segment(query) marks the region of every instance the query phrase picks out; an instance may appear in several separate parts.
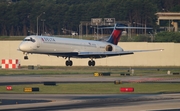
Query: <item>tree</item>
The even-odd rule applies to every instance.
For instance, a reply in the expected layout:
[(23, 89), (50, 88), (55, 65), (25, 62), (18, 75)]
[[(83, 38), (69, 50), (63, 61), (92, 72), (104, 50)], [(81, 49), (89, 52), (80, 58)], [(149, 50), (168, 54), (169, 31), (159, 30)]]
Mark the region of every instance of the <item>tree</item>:
[(114, 18), (118, 21), (129, 21), (133, 26), (133, 23), (141, 23), (135, 25), (142, 26), (144, 25), (156, 27), (156, 18), (154, 14), (158, 11), (162, 11), (163, 8), (165, 12), (166, 11), (180, 11), (180, 0), (87, 0), (30, 0), (15, 0), (12, 2), (5, 0), (0, 0), (0, 35), (20, 35), (27, 36), (29, 31), (31, 35), (32, 34), (36, 34), (37, 26), (37, 17), (43, 12), (47, 13), (40, 16), (39, 21), (38, 28), (40, 33), (42, 33), (43, 28), (41, 19), (45, 19), (44, 25), (46, 33), (57, 34), (62, 34), (62, 28), (67, 28), (65, 29), (77, 31), (80, 21), (89, 21), (93, 18)]
[(157, 33), (159, 34), (155, 35), (155, 42), (173, 42), (177, 43), (178, 42), (179, 44), (180, 40), (180, 33), (178, 32), (160, 32), (162, 33)]

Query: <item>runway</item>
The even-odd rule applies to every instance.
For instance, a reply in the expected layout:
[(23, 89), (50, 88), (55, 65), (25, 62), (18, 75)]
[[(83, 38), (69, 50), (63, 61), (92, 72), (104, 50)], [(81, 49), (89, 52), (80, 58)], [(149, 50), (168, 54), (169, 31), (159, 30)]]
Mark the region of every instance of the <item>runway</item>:
[[(163, 111), (180, 111), (180, 93), (168, 94), (134, 94), (129, 94), (0, 94), (0, 110), (7, 111), (11, 110), (12, 111), (59, 111), (63, 110), (74, 111), (102, 111), (100, 110), (107, 111)], [(95, 77), (92, 75), (36, 75), (20, 75), (16, 76), (0, 76), (0, 85), (16, 84), (24, 84), (41, 83), (47, 81), (52, 81), (61, 83), (66, 82), (86, 82), (90, 83), (97, 82), (112, 82), (115, 80), (120, 80), (124, 82), (139, 82), (143, 83), (148, 82), (176, 83), (180, 82), (180, 78), (170, 78), (172, 79), (162, 77), (146, 76), (137, 76), (119, 77), (115, 76), (105, 77), (106, 76), (99, 77)], [(4, 102), (10, 103), (12, 104), (4, 104)]]
[(50, 82), (65, 83), (111, 83), (115, 81), (115, 80), (119, 80), (125, 83), (131, 82), (138, 83), (149, 83), (153, 82), (154, 83), (158, 82), (163, 83), (180, 83), (180, 78), (172, 78), (162, 77), (165, 75), (157, 76), (159, 77), (153, 76), (105, 76), (95, 77), (91, 74), (87, 74), (83, 75), (84, 74), (79, 74), (73, 75), (68, 74), (64, 75), (22, 75), (0, 76), (0, 85), (6, 85), (17, 84), (15, 85), (22, 84), (40, 84), (44, 82)]
[(37, 103), (25, 104), (4, 105), (0, 105), (0, 109), (4, 111), (10, 111), (8, 110), (15, 111), (58, 111), (62, 110), (75, 111), (93, 111), (91, 110), (98, 111), (102, 110), (105, 111), (110, 111), (108, 110), (117, 111), (155, 111), (159, 110), (168, 111), (179, 111), (180, 109), (180, 94), (120, 94), (112, 95), (114, 94), (108, 95), (85, 95), (75, 94), (71, 95), (67, 94), (0, 94), (1, 99), (5, 99), (36, 100), (45, 100), (50, 102)]

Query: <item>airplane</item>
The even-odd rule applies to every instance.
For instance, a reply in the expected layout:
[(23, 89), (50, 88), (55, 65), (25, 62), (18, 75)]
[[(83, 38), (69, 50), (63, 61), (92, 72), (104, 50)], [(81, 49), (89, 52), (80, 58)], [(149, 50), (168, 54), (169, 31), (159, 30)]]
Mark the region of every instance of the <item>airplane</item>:
[(131, 50), (127, 51), (123, 50), (124, 49), (117, 45), (119, 41), (123, 30), (125, 29), (129, 29), (129, 28), (133, 29), (141, 28), (142, 30), (142, 27), (126, 27), (116, 23), (114, 27), (105, 27), (108, 28), (113, 28), (113, 30), (111, 34), (107, 40), (105, 41), (88, 40), (69, 38), (61, 38), (49, 36), (42, 36), (34, 35), (25, 37), (23, 41), (20, 43), (19, 48), (18, 50), (22, 51), (25, 54), (24, 59), (27, 60), (28, 58), (27, 54), (43, 54), (55, 56), (60, 57), (67, 59), (65, 63), (66, 66), (71, 66), (73, 65), (73, 61), (69, 58), (90, 58), (89, 62), (88, 60), (88, 65), (91, 66), (95, 66), (95, 62), (93, 59), (103, 58), (112, 56), (125, 55), (134, 54), (134, 52), (139, 52), (158, 51), (162, 51), (163, 49), (143, 50)]

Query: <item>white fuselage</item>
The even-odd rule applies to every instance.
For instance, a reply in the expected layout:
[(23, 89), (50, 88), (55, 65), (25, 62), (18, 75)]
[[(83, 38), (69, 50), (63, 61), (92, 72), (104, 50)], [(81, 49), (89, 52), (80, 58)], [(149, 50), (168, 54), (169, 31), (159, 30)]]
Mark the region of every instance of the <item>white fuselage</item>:
[[(116, 52), (122, 51), (124, 50), (120, 47), (116, 45), (106, 42), (101, 41), (87, 40), (78, 39), (64, 38), (53, 37), (43, 36), (29, 36), (25, 38), (24, 41), (20, 44), (19, 49), (24, 52), (29, 53), (49, 54), (54, 53), (63, 53), (80, 52), (109, 52), (107, 51)], [(108, 51), (107, 46), (111, 46), (111, 50), (109, 50)]]

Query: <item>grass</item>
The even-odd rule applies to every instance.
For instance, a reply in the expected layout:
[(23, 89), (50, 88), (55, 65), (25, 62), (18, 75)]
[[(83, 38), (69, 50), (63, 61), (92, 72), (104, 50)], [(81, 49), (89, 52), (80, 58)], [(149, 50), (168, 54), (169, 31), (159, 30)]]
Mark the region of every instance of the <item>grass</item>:
[(0, 40), (13, 40), (11, 41), (18, 40), (22, 40), (26, 37), (24, 36), (0, 36)]
[[(27, 93), (29, 92), (25, 92), (22, 90), (26, 87), (39, 87), (41, 91), (37, 92), (30, 92), (30, 93), (34, 93), (61, 94), (117, 94), (121, 93), (119, 89), (122, 87), (134, 87), (135, 90), (134, 93), (161, 93), (176, 92), (180, 92), (180, 83), (125, 83), (117, 85), (116, 85), (112, 83), (76, 83), (66, 83), (61, 84), (57, 84), (56, 86), (46, 86), (42, 84), (21, 85), (12, 85), (13, 89), (12, 91), (8, 91), (6, 90), (6, 86), (0, 86), (0, 93)], [(37, 69), (31, 70), (33, 69), (27, 69), (27, 67), (22, 67), (22, 69), (12, 70), (7, 70), (1, 69), (0, 72), (0, 76), (5, 75), (56, 75), (65, 74), (69, 75), (78, 74), (90, 74), (93, 76), (94, 72), (110, 72), (114, 76), (120, 76), (119, 74), (122, 72), (128, 72), (129, 68), (130, 67), (120, 67), (116, 66), (110, 67), (102, 66), (90, 67), (82, 66), (84, 67), (79, 66), (67, 67), (62, 66), (56, 67), (46, 66), (42, 66)], [(180, 78), (180, 75), (167, 75), (167, 71), (169, 70), (172, 72), (180, 72), (180, 68), (178, 67), (133, 67), (132, 69), (136, 70), (134, 76), (149, 76), (153, 77), (170, 78)]]
[[(98, 66), (94, 67), (82, 66), (75, 66), (71, 67), (61, 66), (56, 67), (46, 66), (39, 66), (39, 67), (32, 70), (33, 69), (28, 69), (27, 67), (23, 67), (20, 69), (13, 70), (9, 70), (1, 69), (0, 71), (0, 75), (20, 75), (25, 74), (33, 75), (31, 74), (44, 75), (51, 75), (68, 74), (94, 74), (94, 72), (110, 72), (112, 74), (119, 74), (123, 72), (128, 73), (129, 67), (124, 67), (114, 66), (108, 67), (110, 66)], [(158, 75), (167, 74), (167, 71), (170, 70), (172, 72), (180, 72), (180, 68), (178, 67), (133, 67), (132, 69), (136, 70), (135, 71), (134, 76), (152, 75)]]
[[(69, 83), (67, 84), (58, 84), (55, 86), (48, 86), (40, 84), (24, 85), (12, 85), (13, 90), (9, 91), (6, 90), (6, 86), (0, 86), (0, 93), (32, 93), (45, 94), (43, 93), (50, 94), (118, 94), (123, 93), (119, 91), (121, 87), (132, 87), (134, 88), (134, 92), (132, 93), (171, 93), (180, 92), (180, 83), (173, 83), (175, 84), (169, 83), (127, 83), (116, 85), (112, 83), (73, 83)], [(38, 92), (25, 92), (22, 90), (26, 87), (39, 87), (40, 91)]]

